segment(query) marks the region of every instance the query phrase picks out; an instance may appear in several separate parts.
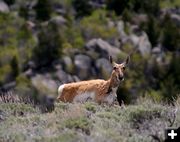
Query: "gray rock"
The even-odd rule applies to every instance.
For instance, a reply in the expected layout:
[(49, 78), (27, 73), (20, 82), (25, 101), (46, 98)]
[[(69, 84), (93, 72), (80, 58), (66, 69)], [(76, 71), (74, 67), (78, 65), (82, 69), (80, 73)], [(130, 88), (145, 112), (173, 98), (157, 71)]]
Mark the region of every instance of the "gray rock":
[(98, 68), (98, 76), (101, 78), (105, 79), (109, 78), (110, 75), (112, 71), (112, 66), (110, 62), (106, 59), (105, 58), (101, 58), (95, 61), (97, 62), (95, 63), (96, 65), (97, 70)]
[(140, 23), (145, 22), (147, 22), (148, 19), (147, 14), (137, 14), (133, 16), (132, 20), (135, 25), (140, 25)]
[(151, 53), (151, 44), (146, 33), (144, 31), (142, 35), (143, 36), (139, 37), (143, 39), (142, 42), (139, 43), (139, 47), (138, 47), (140, 51), (143, 56), (150, 55)]
[(30, 61), (27, 63), (27, 67), (33, 69), (35, 69), (37, 66), (34, 61)]
[[(141, 36), (134, 35), (136, 34), (132, 34), (129, 36), (129, 40), (133, 45), (134, 47), (138, 48), (138, 49), (140, 52), (142, 56), (146, 56), (151, 54), (151, 43), (149, 41), (147, 34), (144, 32), (143, 31)], [(141, 39), (143, 40), (140, 40)]]
[(74, 61), (76, 73), (81, 80), (84, 80), (89, 78), (89, 77), (92, 73), (92, 61), (90, 57), (86, 55), (78, 54), (80, 55), (76, 55)]
[(31, 78), (32, 83), (35, 88), (40, 92), (43, 94), (56, 94), (58, 85), (57, 84), (52, 78), (50, 74), (37, 74), (37, 75)]
[(34, 73), (33, 70), (31, 68), (27, 70), (24, 72), (24, 75), (28, 77), (29, 78), (33, 77), (35, 75), (35, 71)]
[(109, 54), (110, 55), (114, 58), (116, 58), (121, 52), (119, 49), (111, 45), (107, 42), (99, 38), (100, 39), (93, 39), (88, 42), (85, 47), (87, 50), (92, 50), (96, 53), (100, 53), (98, 54), (101, 55), (103, 57), (108, 58)]
[(67, 21), (66, 20), (63, 16), (57, 16), (53, 17), (50, 21), (50, 22), (54, 23), (59, 26), (66, 24)]
[(0, 86), (0, 94), (1, 92), (2, 91), (7, 91), (12, 89), (16, 86), (16, 82), (14, 80), (13, 82), (7, 83), (2, 86)]
[(162, 51), (160, 47), (158, 46), (159, 47), (154, 47), (152, 50), (152, 54), (157, 54), (158, 55), (162, 53)]
[(67, 73), (60, 69), (55, 73), (55, 75), (57, 78), (61, 83), (62, 84), (72, 82), (74, 82), (74, 80), (71, 75), (67, 74)]
[(73, 77), (72, 75), (74, 82), (79, 82), (80, 80), (75, 74)]
[(74, 65), (71, 58), (68, 56), (67, 56), (63, 57), (62, 61), (63, 59), (63, 64), (65, 71), (69, 73), (73, 73)]
[(9, 8), (7, 4), (3, 1), (0, 1), (0, 12), (4, 13), (8, 13), (9, 12)]
[(139, 44), (139, 37), (137, 35), (133, 34), (132, 33), (129, 37), (129, 42), (131, 42), (133, 46), (135, 46)]
[(180, 15), (176, 14), (171, 14), (171, 18), (173, 22), (175, 22), (177, 26), (180, 26)]
[(117, 24), (117, 30), (121, 38), (126, 37), (127, 36), (125, 32), (124, 31), (124, 22), (123, 21), (119, 21)]

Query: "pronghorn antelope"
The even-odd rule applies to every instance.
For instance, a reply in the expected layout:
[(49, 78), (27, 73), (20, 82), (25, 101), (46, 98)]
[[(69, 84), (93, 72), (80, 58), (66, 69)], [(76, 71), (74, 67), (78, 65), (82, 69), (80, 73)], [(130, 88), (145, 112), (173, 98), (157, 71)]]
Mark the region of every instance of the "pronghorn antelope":
[(84, 102), (90, 100), (94, 101), (101, 104), (102, 103), (106, 103), (110, 105), (115, 101), (117, 96), (116, 93), (117, 89), (119, 85), (124, 79), (124, 75), (125, 69), (129, 61), (129, 55), (127, 58), (124, 63), (118, 64), (113, 61), (111, 55), (109, 59), (113, 67), (113, 70), (109, 79), (107, 80), (102, 80), (98, 79), (96, 80), (82, 81), (74, 83), (64, 84), (58, 87), (58, 95), (57, 99), (62, 101), (65, 102)]

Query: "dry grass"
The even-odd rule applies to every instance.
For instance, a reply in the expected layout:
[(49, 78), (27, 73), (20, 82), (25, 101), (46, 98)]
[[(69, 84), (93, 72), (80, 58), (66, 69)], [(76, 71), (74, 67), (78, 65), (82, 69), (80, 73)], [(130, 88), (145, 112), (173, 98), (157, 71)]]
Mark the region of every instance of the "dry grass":
[[(48, 142), (52, 141), (69, 142), (84, 141), (91, 142), (96, 141), (101, 142), (105, 142), (138, 141), (154, 141), (153, 136), (156, 136), (163, 141), (164, 137), (164, 129), (172, 124), (172, 127), (178, 127), (180, 123), (180, 113), (179, 111), (180, 107), (179, 102), (180, 98), (175, 102), (176, 106), (172, 106), (164, 104), (159, 104), (146, 98), (147, 99), (142, 99), (135, 105), (129, 105), (124, 108), (117, 106), (104, 106), (98, 105), (94, 103), (88, 102), (84, 104), (73, 104), (59, 103), (55, 104), (55, 110), (50, 113), (43, 113), (36, 107), (32, 107), (32, 105), (21, 103), (0, 103), (0, 139), (3, 141), (16, 141), (21, 142), (28, 141), (26, 142), (39, 141)], [(173, 120), (174, 113), (176, 118)]]

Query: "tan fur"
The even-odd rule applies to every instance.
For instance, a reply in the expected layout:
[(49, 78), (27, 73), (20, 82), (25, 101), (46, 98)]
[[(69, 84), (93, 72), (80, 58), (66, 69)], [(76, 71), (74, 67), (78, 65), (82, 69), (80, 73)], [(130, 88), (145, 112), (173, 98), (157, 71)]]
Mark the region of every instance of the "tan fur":
[[(116, 92), (117, 88), (122, 80), (123, 80), (124, 76), (125, 65), (127, 64), (126, 62), (121, 64), (119, 64), (112, 62), (112, 58), (111, 61), (113, 65), (113, 70), (110, 79), (108, 80), (107, 81), (98, 79), (96, 80), (82, 81), (74, 83), (64, 84), (63, 85), (59, 91), (59, 93), (57, 99), (62, 101), (65, 102), (73, 102), (77, 95), (83, 95), (86, 93), (93, 93), (95, 94), (93, 100), (94, 101), (98, 103), (111, 103), (114, 101), (112, 100), (109, 101), (108, 99), (112, 99), (109, 97), (116, 97)], [(84, 100), (82, 101), (86, 101), (88, 100)], [(86, 97), (85, 99), (87, 99)]]

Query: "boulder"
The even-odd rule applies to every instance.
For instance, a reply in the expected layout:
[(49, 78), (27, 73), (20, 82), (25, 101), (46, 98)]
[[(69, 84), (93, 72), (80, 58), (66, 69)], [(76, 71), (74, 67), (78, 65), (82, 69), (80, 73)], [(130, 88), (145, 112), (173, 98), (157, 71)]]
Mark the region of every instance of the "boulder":
[(143, 56), (150, 55), (151, 53), (151, 44), (146, 33), (144, 32), (143, 32), (142, 36), (139, 37), (143, 39), (139, 44), (139, 48), (138, 46), (139, 50)]
[(119, 21), (117, 24), (117, 30), (121, 38), (126, 37), (127, 36), (125, 32), (124, 31), (124, 22), (123, 21)]
[[(129, 40), (133, 45), (134, 47), (138, 48), (138, 49), (142, 56), (144, 56), (144, 57), (151, 54), (151, 44), (146, 33), (144, 32), (142, 32), (141, 36), (138, 36), (134, 34), (132, 34), (129, 36)], [(140, 40), (141, 39), (143, 40)]]
[(137, 35), (133, 34), (132, 33), (129, 37), (128, 41), (131, 43), (132, 43), (133, 46), (135, 46), (139, 44), (139, 37)]
[(38, 74), (33, 77), (31, 79), (33, 85), (37, 90), (43, 94), (49, 94), (47, 95), (52, 94), (56, 94), (58, 85), (57, 84), (52, 78), (50, 74)]
[(92, 50), (96, 53), (100, 53), (98, 54), (105, 58), (108, 58), (110, 54), (113, 58), (117, 58), (117, 56), (121, 53), (120, 49), (117, 48), (111, 45), (107, 42), (99, 38), (100, 39), (93, 39), (88, 42), (85, 47), (87, 50)]
[(74, 61), (75, 67), (75, 71), (78, 77), (82, 80), (88, 79), (92, 74), (92, 61), (90, 57), (86, 55), (80, 54), (78, 55), (76, 55)]
[(174, 23), (178, 26), (180, 26), (180, 15), (176, 14), (171, 14), (171, 18)]
[(60, 80), (60, 84), (69, 83), (70, 82), (74, 82), (74, 78), (71, 78), (73, 77), (62, 70), (60, 68), (55, 74), (55, 75), (58, 80), (59, 82)]
[(154, 47), (152, 50), (152, 54), (158, 55), (162, 53), (162, 50), (160, 46), (156, 46), (158, 47)]
[(66, 20), (63, 16), (56, 16), (54, 17), (49, 21), (59, 26), (66, 24), (67, 21)]
[(8, 13), (9, 12), (9, 8), (7, 4), (3, 1), (0, 1), (0, 12), (4, 13)]
[(63, 59), (63, 67), (65, 71), (69, 73), (73, 73), (74, 65), (72, 59), (68, 56), (64, 56), (66, 57), (63, 57), (62, 61)]
[(108, 62), (110, 61), (104, 58), (101, 58), (95, 61), (97, 62), (95, 63), (98, 73), (98, 77), (105, 79), (109, 78), (112, 71), (112, 66), (110, 62)]

